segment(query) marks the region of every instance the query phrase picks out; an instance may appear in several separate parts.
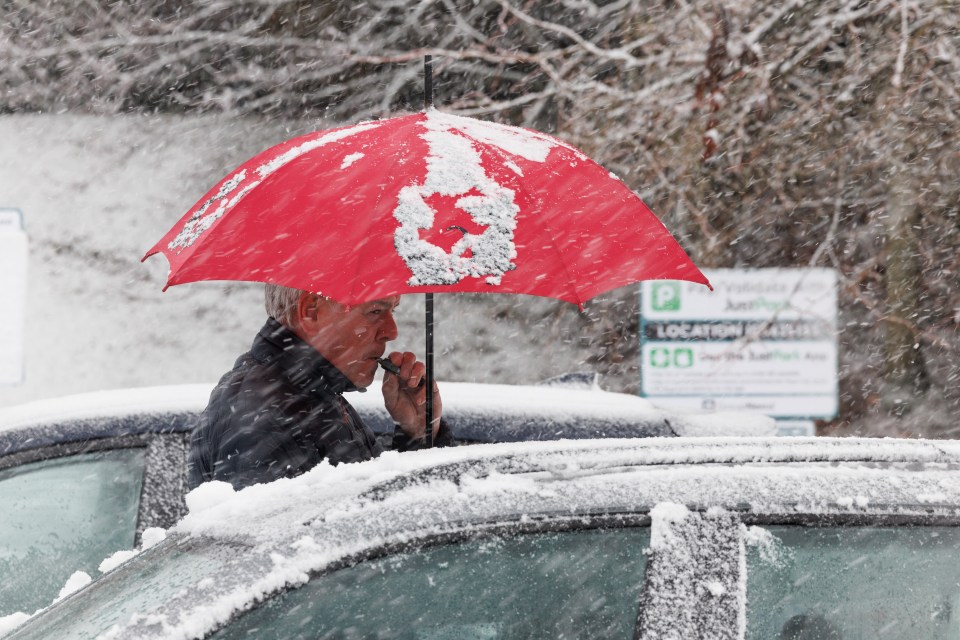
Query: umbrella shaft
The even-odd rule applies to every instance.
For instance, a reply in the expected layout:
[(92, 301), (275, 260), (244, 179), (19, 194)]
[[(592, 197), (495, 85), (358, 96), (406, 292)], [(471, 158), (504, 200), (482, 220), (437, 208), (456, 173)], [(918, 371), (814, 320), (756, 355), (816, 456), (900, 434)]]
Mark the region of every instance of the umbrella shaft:
[(425, 412), (426, 416), (425, 433), (425, 443), (428, 448), (433, 447), (433, 392), (434, 370), (433, 364), (434, 346), (433, 332), (434, 318), (434, 309), (433, 294), (427, 293), (425, 297), (425, 323), (426, 327), (425, 340), (426, 395), (426, 403)]
[[(425, 441), (426, 447), (431, 448), (433, 444), (433, 384), (434, 380), (433, 359), (433, 326), (434, 322), (433, 315), (433, 294), (427, 293), (425, 297), (426, 332), (425, 337), (426, 398), (425, 415), (426, 419), (425, 430)], [(424, 55), (424, 107), (426, 111), (432, 107), (433, 99), (432, 55)]]

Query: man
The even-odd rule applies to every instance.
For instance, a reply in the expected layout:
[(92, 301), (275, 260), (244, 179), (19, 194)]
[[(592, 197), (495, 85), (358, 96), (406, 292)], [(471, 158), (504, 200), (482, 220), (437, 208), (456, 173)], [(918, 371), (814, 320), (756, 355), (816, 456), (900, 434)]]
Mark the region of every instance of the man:
[[(341, 394), (346, 391), (365, 389), (373, 382), (379, 359), (384, 355), (387, 343), (399, 337), (393, 315), (401, 297), (395, 296), (347, 307), (317, 294), (268, 284), (265, 290), (265, 305), (269, 317), (250, 348), (219, 381), (192, 436), (188, 478), (192, 488), (208, 480), (224, 480), (237, 488), (301, 474), (325, 459), (334, 464), (376, 458), (383, 450), (373, 433)], [(399, 368), (399, 374), (385, 373), (382, 387), (385, 405), (396, 424), (392, 448), (403, 451), (420, 448), (425, 434), (425, 366), (411, 353), (392, 352), (388, 359)], [(440, 394), (434, 383), (434, 444), (443, 447), (452, 441), (449, 431), (441, 420)]]

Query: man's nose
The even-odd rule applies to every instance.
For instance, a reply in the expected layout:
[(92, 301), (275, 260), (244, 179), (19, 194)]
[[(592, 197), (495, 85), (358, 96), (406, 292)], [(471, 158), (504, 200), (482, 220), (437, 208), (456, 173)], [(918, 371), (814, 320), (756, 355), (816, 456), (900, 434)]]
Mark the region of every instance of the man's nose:
[(392, 313), (388, 313), (385, 317), (383, 323), (380, 328), (379, 335), (381, 339), (388, 342), (397, 339), (399, 334), (397, 325)]

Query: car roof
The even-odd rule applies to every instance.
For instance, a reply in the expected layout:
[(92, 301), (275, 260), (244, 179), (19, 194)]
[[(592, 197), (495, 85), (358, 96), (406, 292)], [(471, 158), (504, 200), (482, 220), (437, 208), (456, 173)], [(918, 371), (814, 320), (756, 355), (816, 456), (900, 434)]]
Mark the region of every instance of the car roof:
[(480, 523), (516, 521), (533, 516), (575, 517), (584, 514), (644, 513), (658, 503), (671, 502), (694, 508), (718, 508), (766, 514), (823, 513), (890, 513), (922, 515), (933, 512), (960, 514), (960, 445), (951, 442), (832, 438), (645, 438), (491, 444), (403, 453), (388, 452), (373, 461), (334, 467), (325, 462), (305, 475), (235, 491), (227, 483), (208, 483), (187, 496), (190, 513), (171, 530), (176, 534), (251, 541), (258, 545), (280, 549), (308, 534), (328, 554), (380, 541)]
[(190, 384), (108, 390), (44, 399), (0, 409), (0, 456), (46, 446), (118, 436), (135, 436), (153, 433), (174, 433), (187, 432), (193, 428), (196, 416), (207, 404), (212, 384)]
[[(639, 396), (603, 391), (594, 385), (572, 385), (507, 385), (442, 382), (443, 398), (449, 410), (457, 438), (465, 441), (492, 442), (596, 438), (636, 437), (714, 434), (752, 436), (775, 433), (774, 420), (760, 414), (726, 412), (698, 414), (663, 411)], [(118, 436), (185, 432), (192, 429), (197, 415), (206, 407), (213, 383), (108, 390), (40, 400), (0, 409), (0, 455), (52, 445)], [(394, 423), (384, 408), (379, 385), (373, 385), (366, 393), (350, 392), (348, 398), (376, 434), (393, 434)]]
[(720, 509), (795, 517), (797, 513), (960, 517), (960, 446), (956, 442), (818, 438), (653, 438), (516, 443), (449, 448), (399, 454), (389, 452), (374, 460), (334, 467), (324, 463), (302, 476), (234, 491), (227, 483), (209, 482), (187, 495), (191, 512), (175, 526), (159, 551), (192, 542), (226, 546), (216, 580), (186, 588), (149, 615), (136, 617), (117, 637), (171, 638), (210, 631), (215, 625), (279, 589), (303, 583), (307, 575), (420, 540), (439, 540), (461, 531), (484, 532), (509, 526), (533, 528), (548, 520), (582, 524), (592, 517), (608, 522), (649, 513), (654, 506), (669, 502), (697, 509)]
[[(566, 512), (612, 506), (619, 498), (597, 497), (599, 490), (622, 484), (631, 505), (651, 506), (663, 500), (739, 509), (745, 502), (769, 510), (788, 504), (791, 511), (797, 504), (836, 505), (846, 485), (896, 469), (903, 479), (870, 487), (867, 505), (909, 504), (924, 512), (931, 505), (960, 509), (960, 442), (949, 441), (849, 438), (649, 438), (488, 444), (403, 453), (385, 452), (380, 458), (363, 463), (334, 467), (324, 462), (303, 476), (251, 487), (238, 493), (224, 483), (209, 487), (224, 510), (201, 515), (193, 507), (218, 508), (197, 495), (187, 496), (192, 512), (177, 526), (180, 531), (196, 533), (215, 531), (235, 535), (257, 537), (262, 532), (258, 520), (273, 528), (272, 518), (282, 511), (292, 512), (300, 522), (309, 509), (322, 514), (342, 503), (419, 500), (431, 483), (472, 497), (485, 483), (492, 493), (513, 494), (519, 501), (514, 510), (543, 511), (544, 487), (568, 486), (580, 498), (560, 503)], [(950, 483), (939, 479), (923, 493), (910, 493), (924, 482), (922, 471), (930, 473), (949, 470)], [(494, 511), (503, 516), (504, 505), (492, 504)], [(808, 484), (799, 487), (795, 482), (802, 477)], [(528, 494), (535, 500), (528, 504), (522, 498)], [(580, 491), (588, 484), (597, 491)], [(912, 485), (901, 480), (913, 477)]]
[[(579, 378), (573, 378), (571, 383), (550, 381), (543, 385), (509, 385), (482, 383), (440, 382), (444, 407), (456, 407), (455, 435), (459, 439), (483, 442), (521, 442), (539, 440), (646, 437), (678, 435), (701, 436), (713, 435), (754, 436), (773, 435), (776, 431), (775, 421), (766, 415), (749, 412), (692, 412), (670, 411), (658, 408), (641, 396), (602, 390), (595, 384), (583, 384)], [(373, 385), (364, 392), (345, 394), (376, 433), (393, 432), (393, 422), (385, 410), (379, 385)]]

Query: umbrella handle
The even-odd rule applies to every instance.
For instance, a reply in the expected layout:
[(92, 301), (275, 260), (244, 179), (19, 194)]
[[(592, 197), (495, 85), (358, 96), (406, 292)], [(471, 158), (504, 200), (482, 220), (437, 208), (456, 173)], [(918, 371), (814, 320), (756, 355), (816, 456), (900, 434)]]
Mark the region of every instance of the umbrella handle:
[[(433, 389), (432, 381), (433, 377), (432, 368), (432, 331), (430, 331), (429, 344), (427, 363), (427, 372), (420, 382), (417, 388), (421, 388), (427, 385), (425, 415), (426, 413), (425, 436), (425, 441), (428, 447), (432, 447), (432, 427), (433, 417), (432, 413)], [(400, 373), (400, 368), (388, 359), (382, 357), (377, 359), (378, 365), (387, 372), (399, 377)], [(431, 319), (427, 326), (432, 326), (432, 312), (428, 315)], [(431, 383), (427, 386), (428, 381)]]
[[(401, 371), (399, 367), (386, 358), (378, 358), (377, 361), (381, 368), (390, 373), (399, 377)], [(418, 388), (424, 387), (426, 380), (426, 376), (419, 381)]]

